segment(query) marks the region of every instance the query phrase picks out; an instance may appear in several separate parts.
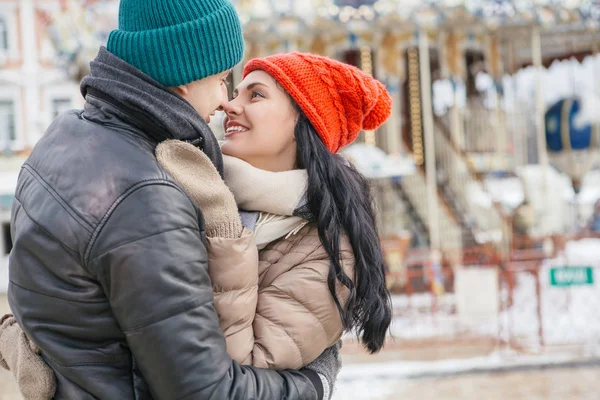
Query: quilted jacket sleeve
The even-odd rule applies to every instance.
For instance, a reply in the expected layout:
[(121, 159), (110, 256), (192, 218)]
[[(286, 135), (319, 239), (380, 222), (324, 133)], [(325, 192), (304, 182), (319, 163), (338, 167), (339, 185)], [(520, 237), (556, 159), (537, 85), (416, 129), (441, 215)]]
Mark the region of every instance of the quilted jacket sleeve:
[[(311, 254), (301, 254), (299, 263), (292, 265), (279, 264), (262, 276), (259, 288), (257, 266), (250, 238), (240, 239), (209, 239), (209, 268), (215, 294), (215, 305), (220, 317), (220, 325), (225, 333), (228, 352), (237, 361), (257, 367), (280, 370), (285, 369), (298, 369), (312, 362), (327, 348), (339, 340), (343, 331), (342, 321), (327, 284), (329, 258), (319, 243)], [(342, 252), (342, 259), (346, 272), (352, 277), (353, 259), (352, 252), (347, 250)], [(338, 295), (343, 303), (347, 298), (347, 290), (338, 284)]]
[[(343, 332), (342, 321), (328, 286), (327, 279), (329, 268), (329, 259), (320, 245), (317, 250), (305, 260), (272, 279), (268, 274), (261, 279), (256, 315), (253, 324), (255, 341), (252, 356), (252, 365), (263, 368), (282, 369), (296, 369), (313, 361), (327, 348), (339, 340)], [(353, 260), (351, 252), (342, 252), (342, 264), (349, 276), (352, 276)], [(347, 289), (337, 282), (338, 297), (344, 305), (348, 295)]]
[(213, 287), (215, 308), (219, 316), (219, 324), (225, 335), (228, 353), (235, 360), (243, 364), (252, 364), (251, 355), (254, 342), (253, 330), (252, 326), (256, 310), (258, 295), (258, 252), (253, 233), (245, 229), (240, 238), (230, 238), (208, 237), (209, 271)]
[(136, 366), (141, 372), (155, 399), (183, 400), (194, 399), (305, 399), (316, 400), (319, 396), (310, 376), (297, 371), (270, 371), (240, 365), (228, 356), (213, 303), (213, 292), (207, 269), (207, 252), (202, 240), (198, 212), (189, 198), (177, 186), (167, 183), (141, 183), (126, 193), (114, 207), (90, 248), (88, 267), (102, 285), (121, 328), (125, 334)]

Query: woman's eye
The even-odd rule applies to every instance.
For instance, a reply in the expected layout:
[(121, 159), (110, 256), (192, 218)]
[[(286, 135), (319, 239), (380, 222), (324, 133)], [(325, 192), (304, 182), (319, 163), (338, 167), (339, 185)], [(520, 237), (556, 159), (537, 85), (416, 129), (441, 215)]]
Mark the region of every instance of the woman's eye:
[(261, 93), (254, 91), (253, 91), (251, 95), (251, 99), (258, 97), (260, 97), (264, 98), (264, 97)]

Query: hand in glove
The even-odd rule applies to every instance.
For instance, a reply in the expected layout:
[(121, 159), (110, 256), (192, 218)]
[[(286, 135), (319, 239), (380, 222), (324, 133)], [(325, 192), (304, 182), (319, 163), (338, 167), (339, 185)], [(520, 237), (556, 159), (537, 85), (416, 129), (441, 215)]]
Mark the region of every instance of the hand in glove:
[(336, 344), (324, 350), (322, 354), (315, 360), (303, 368), (311, 370), (317, 373), (321, 379), (324, 390), (324, 395), (323, 400), (330, 400), (333, 394), (336, 380), (342, 366), (341, 359), (339, 352), (342, 346), (342, 340), (339, 340)]
[(53, 398), (56, 388), (56, 379), (53, 370), (45, 363), (40, 355), (40, 349), (25, 334), (12, 315), (6, 314), (0, 321), (0, 367), (11, 371), (13, 375), (16, 379), (23, 398), (27, 400), (48, 400)]
[(206, 233), (208, 237), (239, 238), (242, 232), (242, 226), (236, 202), (232, 193), (227, 187), (212, 162), (200, 149), (183, 141), (167, 140), (159, 144), (156, 149), (156, 156), (159, 163), (187, 192), (200, 208), (205, 220)]

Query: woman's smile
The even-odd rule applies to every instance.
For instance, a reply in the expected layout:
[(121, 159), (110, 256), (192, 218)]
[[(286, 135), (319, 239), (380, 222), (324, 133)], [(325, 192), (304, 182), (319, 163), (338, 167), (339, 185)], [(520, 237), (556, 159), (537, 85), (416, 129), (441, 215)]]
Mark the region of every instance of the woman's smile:
[(249, 129), (245, 126), (236, 121), (231, 120), (227, 120), (225, 124), (225, 137), (229, 137), (234, 135), (237, 134), (247, 132)]

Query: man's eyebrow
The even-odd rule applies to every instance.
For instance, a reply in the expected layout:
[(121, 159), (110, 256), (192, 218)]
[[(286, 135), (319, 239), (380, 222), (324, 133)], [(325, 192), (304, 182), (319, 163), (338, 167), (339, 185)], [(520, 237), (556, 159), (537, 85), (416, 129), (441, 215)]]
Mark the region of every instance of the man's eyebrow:
[[(260, 82), (254, 82), (250, 84), (244, 89), (248, 91), (259, 85), (263, 86), (266, 88), (268, 88), (269, 87), (265, 84)], [(235, 90), (234, 88), (233, 94), (237, 95), (239, 92), (238, 88), (236, 88)]]

